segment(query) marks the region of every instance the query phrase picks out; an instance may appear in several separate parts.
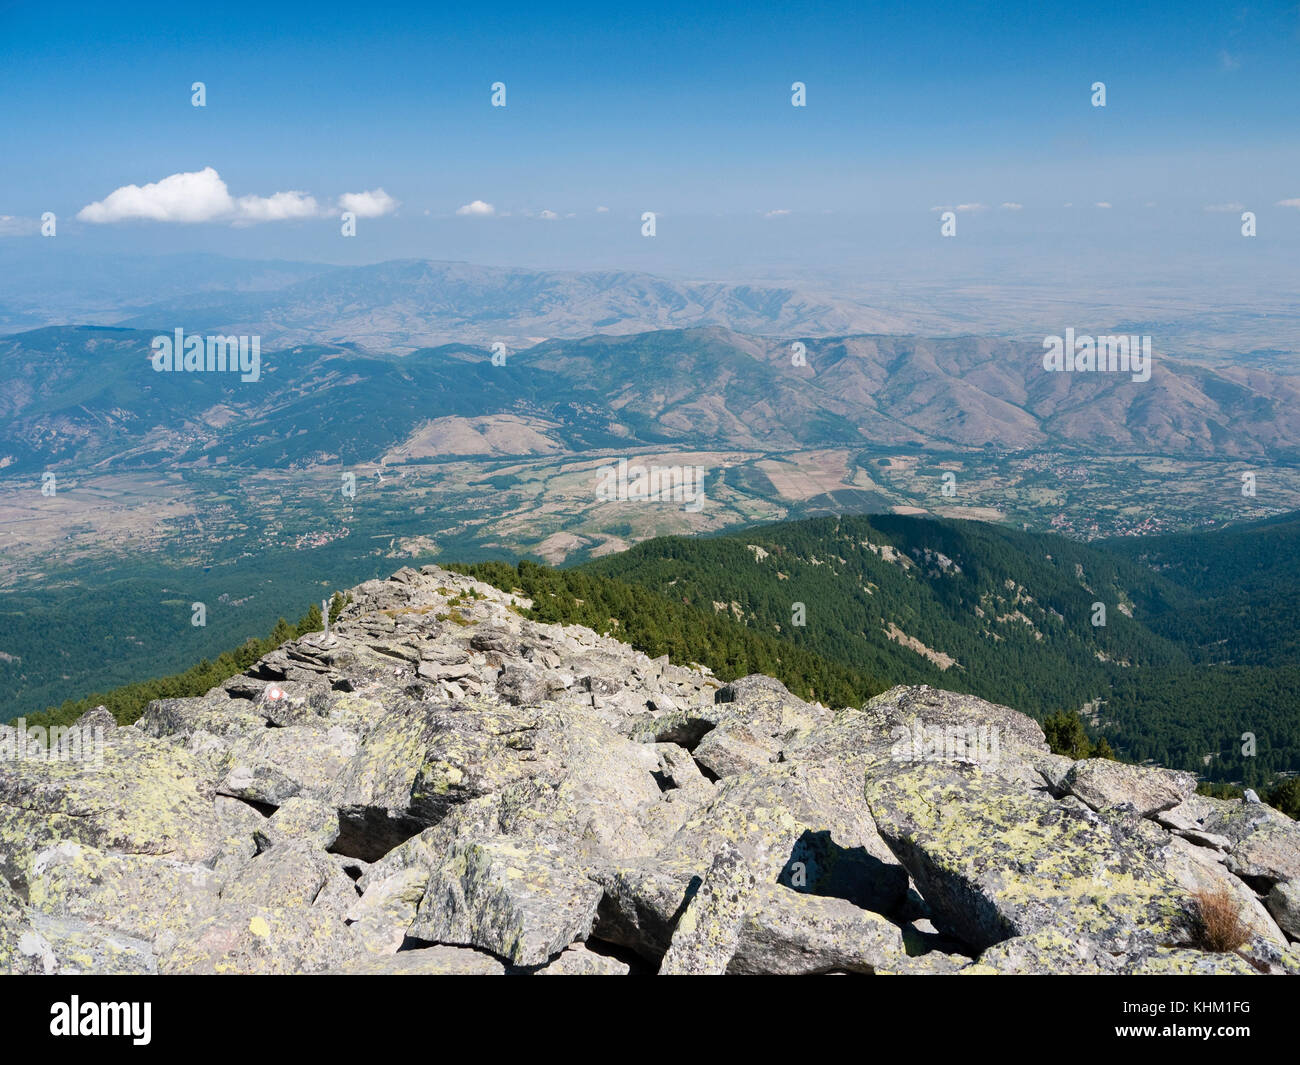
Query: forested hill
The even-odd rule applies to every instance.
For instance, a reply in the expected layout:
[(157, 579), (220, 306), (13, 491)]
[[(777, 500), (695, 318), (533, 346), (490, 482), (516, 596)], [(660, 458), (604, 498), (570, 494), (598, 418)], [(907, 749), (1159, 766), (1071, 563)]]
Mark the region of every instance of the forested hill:
[(1022, 533), (982, 523), (893, 516), (820, 518), (759, 528), (710, 539), (659, 538), (581, 567), (585, 571), (645, 585), (708, 610), (725, 610), (740, 620), (897, 682), (919, 681), (972, 692), (1035, 712), (1079, 706), (1098, 696), (1109, 675), (1120, 668), (1187, 665), (1186, 650), (1151, 631), (1142, 620), (1180, 605), (1186, 598), (1182, 589), (1137, 563), (1057, 537)]
[[(1062, 709), (1083, 709), (1121, 755), (1195, 770), (1210, 778), (1263, 784), (1280, 772), (1300, 770), (1300, 664), (1295, 653), (1296, 576), (1285, 565), (1300, 530), (1296, 519), (1174, 538), (1086, 545), (1051, 535), (1024, 533), (982, 523), (892, 516), (826, 518), (764, 527), (707, 539), (661, 538), (580, 567), (581, 572), (644, 586), (711, 613), (726, 613), (749, 626), (891, 683), (924, 683), (973, 693), (1041, 716)], [(1242, 755), (1244, 733), (1255, 735), (1255, 754)], [(1222, 569), (1235, 575), (1219, 581), (1208, 576)], [(1267, 625), (1250, 625), (1250, 617), (1269, 619)], [(1247, 575), (1262, 567), (1262, 580)]]
[(1197, 609), (1167, 613), (1151, 620), (1154, 629), (1189, 646), (1198, 661), (1269, 665), (1300, 665), (1300, 514), (1293, 513), (1216, 532), (1181, 533), (1152, 537), (1115, 539), (1095, 546), (1147, 566), (1188, 590), (1197, 599)]

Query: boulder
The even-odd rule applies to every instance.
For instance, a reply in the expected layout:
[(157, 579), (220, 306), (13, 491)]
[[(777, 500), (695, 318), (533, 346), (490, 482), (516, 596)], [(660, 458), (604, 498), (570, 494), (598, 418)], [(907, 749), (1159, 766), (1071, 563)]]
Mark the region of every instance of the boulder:
[(424, 896), (430, 875), (427, 870), (416, 867), (408, 867), (373, 884), (347, 909), (346, 918), (353, 932), (368, 951), (380, 954), (396, 954), (407, 940), (407, 931), (416, 917), (419, 905)]
[(626, 975), (631, 972), (631, 966), (627, 963), (607, 954), (596, 952), (583, 943), (571, 945), (546, 966), (537, 971), (537, 975), (576, 975), (589, 976)]
[(743, 916), (751, 902), (756, 883), (754, 872), (735, 846), (726, 845), (715, 856), (702, 882), (678, 920), (659, 970), (659, 975), (721, 975), (726, 972), (739, 944)]
[(733, 974), (766, 974), (797, 975), (839, 972), (868, 974), (894, 969), (906, 955), (901, 929), (885, 917), (837, 898), (812, 895), (780, 885), (759, 884), (743, 919), (736, 948), (726, 971)]
[(1195, 792), (1197, 780), (1193, 774), (1158, 768), (1128, 765), (1108, 759), (1086, 759), (1074, 763), (1066, 773), (1062, 782), (1064, 790), (1074, 795), (1094, 810), (1131, 803), (1143, 818), (1179, 806)]
[(1149, 842), (1096, 815), (1056, 802), (1042, 792), (1026, 791), (973, 765), (902, 763), (867, 781), (865, 795), (881, 834), (912, 877), (939, 924), (978, 951), (1015, 937), (1058, 927), (1099, 942), (1106, 950), (1120, 950), (1138, 933), (1167, 939), (1175, 935), (1180, 889), (1164, 870), (1157, 851)]
[(539, 965), (591, 932), (602, 890), (582, 873), (574, 856), (557, 847), (500, 837), (481, 840), (459, 839), (453, 842), (431, 875), (408, 934), (414, 939), (481, 948), (520, 966)]
[(1280, 928), (1291, 940), (1300, 940), (1300, 879), (1275, 882), (1267, 898), (1267, 908)]
[(18, 892), (25, 893), (35, 855), (65, 840), (104, 850), (169, 857), (185, 863), (214, 860), (225, 840), (200, 763), (189, 753), (172, 744), (148, 738), (133, 728), (119, 728), (106, 735), (102, 763), (19, 759), (0, 764), (0, 872)]

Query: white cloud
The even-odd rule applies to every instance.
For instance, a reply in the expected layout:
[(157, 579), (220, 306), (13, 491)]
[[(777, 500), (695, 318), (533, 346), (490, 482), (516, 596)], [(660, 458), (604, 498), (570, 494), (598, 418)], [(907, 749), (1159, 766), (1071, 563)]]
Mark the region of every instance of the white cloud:
[(548, 209), (543, 209), (538, 216), (540, 219), (547, 220), (556, 220), (560, 218), (559, 214)]
[(966, 204), (960, 204), (956, 206), (955, 210), (959, 212), (977, 211), (986, 209), (986, 205), (979, 203), (968, 203)]
[(1275, 206), (1300, 208), (1300, 198), (1296, 198), (1292, 199), (1285, 199), (1276, 202)]
[(1244, 205), (1239, 203), (1231, 202), (1227, 203), (1207, 205), (1202, 209), (1208, 212), (1225, 212), (1234, 213), (1244, 210)]
[(1113, 206), (1110, 202), (1100, 201), (1095, 204), (1095, 207), (1102, 209), (1109, 209)]
[(596, 206), (596, 213), (608, 213), (610, 209), (606, 206)]
[(341, 209), (352, 213), (358, 218), (374, 218), (393, 213), (399, 205), (398, 201), (380, 187), (373, 190), (354, 193), (346, 193), (340, 196), (338, 202)]
[(159, 181), (141, 186), (132, 184), (120, 187), (101, 200), (83, 207), (76, 216), (81, 221), (102, 224), (141, 219), (165, 222), (197, 223), (214, 221), (232, 216), (237, 209), (226, 185), (214, 168), (207, 167), (200, 171), (174, 174)]
[(1004, 202), (1000, 205), (1002, 209), (1011, 210), (1015, 210), (1017, 211), (1023, 209), (1023, 204), (1016, 202)]
[(263, 197), (252, 195), (239, 197), (235, 202), (237, 213), (234, 221), (236, 225), (272, 221), (281, 221), (315, 217), (321, 213), (319, 206), (314, 198), (299, 191), (286, 191)]
[(481, 200), (475, 200), (470, 203), (458, 207), (455, 213), (458, 215), (483, 217), (495, 215), (495, 209), (492, 205)]
[(133, 184), (120, 187), (103, 199), (83, 207), (76, 216), (79, 221), (101, 224), (138, 220), (178, 223), (228, 222), (237, 225), (318, 217), (322, 211), (314, 198), (300, 191), (277, 192), (270, 196), (246, 195), (234, 199), (215, 168), (205, 167), (202, 171), (177, 173), (143, 186)]
[(791, 214), (790, 209), (773, 209), (764, 213), (764, 218), (772, 218), (784, 216)]

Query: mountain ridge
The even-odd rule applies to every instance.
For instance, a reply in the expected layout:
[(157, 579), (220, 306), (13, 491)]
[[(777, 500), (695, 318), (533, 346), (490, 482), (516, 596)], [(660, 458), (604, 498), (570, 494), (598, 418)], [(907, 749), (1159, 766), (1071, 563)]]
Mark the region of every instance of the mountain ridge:
[(620, 334), (659, 328), (710, 324), (763, 333), (815, 332), (832, 333), (865, 328), (897, 328), (903, 320), (847, 300), (788, 285), (675, 280), (635, 271), (538, 270), (478, 265), (466, 262), (407, 259), (354, 267), (339, 267), (268, 292), (252, 294), (213, 293), (180, 297), (139, 309), (118, 324), (133, 326), (171, 320), (199, 333), (259, 333), (275, 343), (356, 342), (373, 349), (404, 351), (450, 343), (502, 343), (530, 345), (549, 337), (577, 338), (604, 330)]
[[(0, 763), (0, 967), (13, 972), (214, 973), (969, 973), (1300, 973), (1293, 888), (1300, 871), (1300, 825), (1265, 805), (1195, 796), (1193, 775), (1051, 754), (1036, 723), (1007, 707), (924, 687), (899, 687), (836, 714), (759, 674), (723, 684), (706, 671), (651, 658), (590, 630), (523, 619), (528, 600), (433, 565), (356, 586), (331, 631), (291, 640), (203, 697), (154, 701), (135, 725), (119, 726), (100, 708), (76, 723), (98, 742), (97, 764), (23, 756)], [(1237, 915), (1230, 944), (1205, 933), (1208, 898)]]
[[(791, 342), (741, 335), (717, 327), (545, 341), (493, 365), (491, 351), (458, 343), (402, 355), (367, 353), (355, 345), (312, 344), (262, 352), (260, 380), (250, 386), (233, 375), (154, 373), (149, 362), (151, 332), (98, 327), (53, 327), (0, 338), (0, 367), (15, 385), (0, 407), (0, 460), (31, 467), (65, 458), (95, 461), (96, 450), (78, 457), (78, 440), (107, 455), (157, 436), (171, 464), (196, 462), (205, 453), (224, 462), (276, 461), (289, 437), (291, 451), (324, 461), (339, 454), (339, 417), (372, 419), (343, 461), (376, 461), (442, 415), (550, 417), (564, 431), (585, 407), (603, 440), (774, 450), (829, 445), (996, 449), (1003, 453), (1060, 446), (1073, 452), (1300, 462), (1300, 378), (1249, 368), (1207, 367), (1169, 357), (1158, 361), (1151, 382), (1134, 384), (1124, 375), (1046, 373), (1034, 344), (993, 339), (862, 336), (802, 340), (808, 365), (792, 365)], [(234, 444), (221, 453), (229, 413), (239, 415)], [(580, 427), (567, 448), (585, 449)], [(210, 424), (219, 413), (223, 430)]]

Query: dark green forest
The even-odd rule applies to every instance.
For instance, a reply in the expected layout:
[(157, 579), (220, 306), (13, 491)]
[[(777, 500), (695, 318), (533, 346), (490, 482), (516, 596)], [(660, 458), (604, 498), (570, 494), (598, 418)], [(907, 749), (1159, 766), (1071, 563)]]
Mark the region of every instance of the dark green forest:
[(575, 570), (557, 569), (522, 560), (516, 567), (499, 561), (449, 567), (507, 591), (518, 590), (535, 602), (528, 616), (540, 622), (582, 625), (624, 641), (651, 656), (668, 655), (675, 663), (707, 665), (720, 679), (728, 680), (755, 673), (773, 675), (800, 697), (838, 707), (859, 704), (889, 686), (876, 675), (828, 659), (808, 649), (740, 624), (727, 616), (705, 612), (641, 586)]
[[(1099, 727), (1089, 727), (1123, 758), (1189, 769), (1209, 779), (1259, 788), (1300, 769), (1300, 666), (1295, 623), (1300, 577), (1292, 561), (1300, 539), (1300, 521), (1265, 522), (1228, 531), (1092, 545), (980, 523), (887, 515), (812, 519), (705, 538), (662, 537), (580, 567), (581, 571), (641, 585), (709, 613), (722, 603), (748, 626), (888, 683), (923, 683), (972, 693), (1042, 718), (1059, 711), (1099, 713)], [(946, 669), (888, 637), (888, 626), (957, 661)], [(1105, 625), (1094, 625), (1096, 602), (1105, 606)], [(803, 625), (794, 624), (795, 603), (803, 603)]]
[[(202, 695), (231, 677), (243, 672), (265, 655), (288, 641), (324, 629), (321, 607), (313, 603), (295, 625), (281, 617), (265, 639), (250, 638), (238, 647), (210, 659), (205, 658), (181, 673), (130, 683), (107, 691), (95, 693), (28, 716), (24, 719), (27, 726), (68, 726), (89, 709), (103, 704), (120, 724), (130, 724), (138, 718), (151, 700)], [(330, 604), (330, 619), (334, 621), (351, 597), (335, 592)]]

